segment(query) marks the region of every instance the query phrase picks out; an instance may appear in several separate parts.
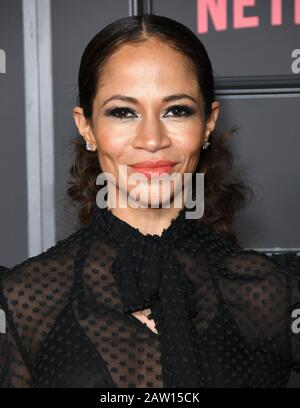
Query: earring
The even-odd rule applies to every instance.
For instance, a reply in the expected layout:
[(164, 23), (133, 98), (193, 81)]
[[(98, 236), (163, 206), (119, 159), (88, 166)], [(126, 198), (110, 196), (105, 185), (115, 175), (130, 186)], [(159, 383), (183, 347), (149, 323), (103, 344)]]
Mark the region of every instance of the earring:
[(86, 143), (86, 150), (93, 151), (93, 145), (91, 143), (87, 142)]
[(210, 143), (211, 142), (205, 141), (203, 144), (202, 148), (205, 149), (207, 149), (209, 147)]

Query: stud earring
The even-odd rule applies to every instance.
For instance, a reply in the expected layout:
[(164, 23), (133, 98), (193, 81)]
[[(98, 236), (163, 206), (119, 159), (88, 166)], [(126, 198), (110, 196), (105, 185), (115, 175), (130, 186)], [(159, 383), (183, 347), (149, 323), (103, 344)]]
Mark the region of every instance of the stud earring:
[(91, 143), (87, 142), (86, 143), (86, 150), (93, 151), (93, 145)]
[(211, 142), (205, 141), (203, 144), (202, 149), (207, 149), (209, 147), (210, 143)]

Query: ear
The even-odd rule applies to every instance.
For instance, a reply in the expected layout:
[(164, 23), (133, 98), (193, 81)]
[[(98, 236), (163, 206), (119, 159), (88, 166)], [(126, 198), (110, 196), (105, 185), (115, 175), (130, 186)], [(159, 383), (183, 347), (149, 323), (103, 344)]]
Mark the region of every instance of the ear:
[(93, 133), (90, 123), (85, 117), (83, 112), (83, 108), (76, 106), (73, 110), (73, 117), (76, 125), (80, 134), (84, 139), (85, 141), (90, 143), (92, 146), (92, 150), (96, 150), (97, 148), (96, 140)]
[(214, 101), (212, 104), (212, 112), (210, 117), (206, 124), (206, 127), (204, 141), (208, 141), (210, 133), (215, 129), (216, 124), (217, 120), (220, 110), (220, 104), (218, 101)]

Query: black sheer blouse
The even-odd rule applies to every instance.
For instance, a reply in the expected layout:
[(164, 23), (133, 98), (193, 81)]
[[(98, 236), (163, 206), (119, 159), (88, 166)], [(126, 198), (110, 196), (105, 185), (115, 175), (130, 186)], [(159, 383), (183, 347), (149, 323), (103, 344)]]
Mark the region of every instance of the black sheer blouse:
[[(0, 291), (0, 307), (6, 315), (6, 333), (0, 333), (0, 387), (160, 387), (283, 387), (287, 385), (291, 370), (300, 371), (300, 336), (292, 328), (292, 311), (300, 306), (300, 269), (297, 261), (287, 269), (264, 254), (243, 249), (222, 238), (218, 233), (198, 220), (185, 218), (186, 208), (182, 209), (162, 235), (145, 235), (107, 210), (95, 206), (92, 221), (44, 252), (2, 272)], [(132, 314), (148, 308), (152, 311), (147, 324)]]

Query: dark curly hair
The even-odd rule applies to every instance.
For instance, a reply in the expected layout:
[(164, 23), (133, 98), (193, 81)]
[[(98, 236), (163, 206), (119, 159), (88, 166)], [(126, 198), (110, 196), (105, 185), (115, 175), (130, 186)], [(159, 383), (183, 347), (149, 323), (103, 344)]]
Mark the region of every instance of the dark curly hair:
[[(101, 74), (109, 57), (124, 44), (139, 44), (152, 37), (156, 38), (184, 54), (190, 61), (198, 80), (199, 87), (203, 100), (202, 115), (205, 124), (212, 114), (211, 105), (215, 98), (214, 76), (210, 60), (204, 46), (198, 37), (188, 28), (182, 24), (168, 17), (149, 14), (151, 15), (125, 17), (117, 20), (108, 25), (91, 40), (84, 51), (81, 60), (78, 78), (78, 87), (79, 91), (77, 103), (83, 110), (85, 117), (89, 120), (92, 116), (92, 108), (97, 89), (101, 81)], [(252, 198), (252, 191), (249, 186), (245, 185), (239, 176), (234, 175), (233, 154), (226, 142), (234, 133), (237, 129), (235, 128), (219, 135), (214, 129), (210, 136), (211, 144), (208, 149), (202, 150), (196, 172), (204, 173), (204, 187), (205, 207), (202, 222), (213, 227), (224, 238), (229, 240), (238, 245), (238, 241), (234, 229), (235, 214), (246, 205), (248, 195)], [(80, 224), (89, 224), (99, 188), (96, 184), (96, 177), (101, 171), (97, 151), (87, 151), (83, 137), (77, 134), (71, 142), (75, 149), (75, 158), (70, 170), (71, 177), (68, 183), (67, 195), (72, 202), (80, 202), (80, 207), (78, 217)]]

